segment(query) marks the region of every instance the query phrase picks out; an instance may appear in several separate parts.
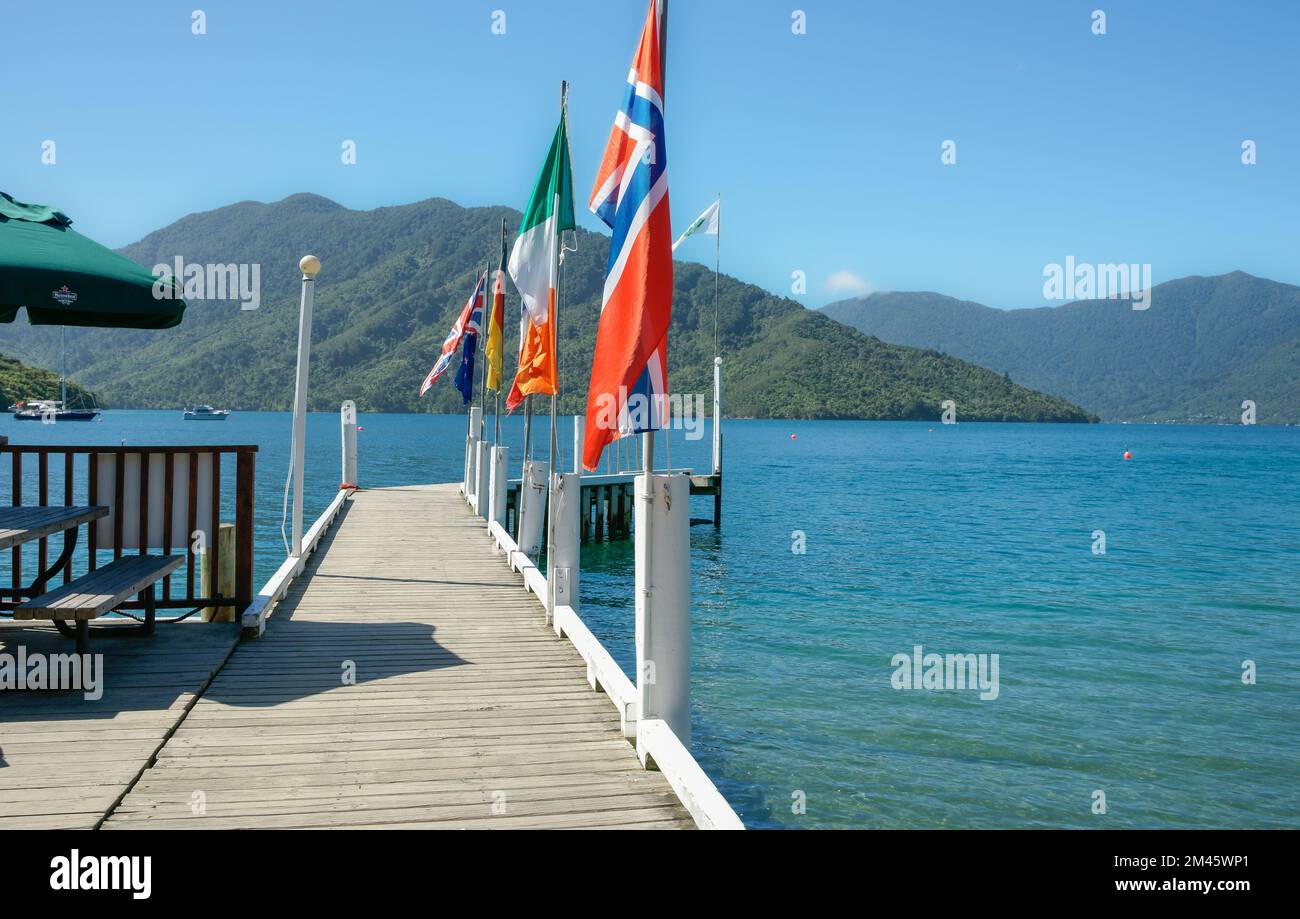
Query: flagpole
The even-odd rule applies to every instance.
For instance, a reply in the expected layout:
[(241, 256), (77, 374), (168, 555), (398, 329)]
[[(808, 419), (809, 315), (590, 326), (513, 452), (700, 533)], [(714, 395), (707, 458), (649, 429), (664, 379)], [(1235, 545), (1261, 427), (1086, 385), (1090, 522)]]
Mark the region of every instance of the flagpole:
[[(557, 414), (560, 366), (558, 355), (558, 326), (562, 295), (562, 233), (557, 223), (554, 266), (556, 281), (556, 303), (550, 325), (552, 337), (551, 348), (552, 358), (555, 369), (555, 386), (551, 395), (547, 514), (547, 545), (548, 574), (553, 565), (555, 515), (554, 497), (556, 477), (555, 455), (557, 450)], [(567, 81), (561, 81), (561, 118), (565, 128), (565, 135), (567, 140)], [(547, 612), (550, 617), (554, 616), (555, 585), (552, 578), (547, 577)], [(555, 215), (558, 222), (558, 210)]]
[[(657, 0), (659, 19), (658, 25), (661, 74), (661, 91), (663, 98), (664, 115), (666, 118), (667, 46), (666, 38), (668, 23), (668, 0)], [(653, 498), (653, 485), (650, 480), (654, 473), (654, 430), (649, 430), (642, 435), (644, 450), (643, 449), (644, 473), (647, 478), (647, 492)], [(647, 528), (647, 544), (649, 544), (649, 532)], [(647, 525), (651, 515), (647, 514)], [(653, 405), (650, 412), (653, 418)]]
[[(480, 439), (485, 439), (484, 435), (486, 427), (486, 387), (488, 374), (484, 324), (481, 318), (479, 332), (476, 338), (476, 351), (480, 359), (475, 362), (482, 365), (480, 392)], [(486, 316), (487, 284), (487, 279), (490, 263), (490, 258), (485, 263), (485, 269), (483, 278), (484, 290), (484, 302), (483, 315)], [(474, 311), (471, 307), (471, 316)]]
[(714, 323), (715, 357), (720, 356), (718, 341), (719, 282), (720, 272), (721, 201), (721, 192), (718, 193), (717, 230), (715, 237), (715, 310)]
[(521, 480), (516, 510), (515, 538), (518, 543), (523, 537), (522, 525), (523, 519), (522, 512), (525, 499), (524, 495), (527, 490), (530, 481), (529, 470), (531, 441), (532, 407), (530, 396), (524, 396), (522, 401), (524, 405), (524, 418), (523, 455), (521, 467)]
[[(504, 381), (504, 322), (506, 286), (504, 282), (505, 265), (499, 265), (498, 275), (495, 283), (501, 283), (503, 298), (501, 321), (502, 329), (500, 346), (502, 363), (501, 374), (497, 388), (494, 392), (494, 407), (495, 443), (500, 444), (500, 391)], [(501, 226), (502, 248), (504, 253), (506, 237), (506, 228), (505, 219), (503, 216)], [(495, 328), (494, 313), (489, 316), (490, 335)]]
[(524, 431), (523, 454), (525, 468), (531, 457), (531, 436), (532, 418), (533, 412), (530, 394), (523, 397), (524, 409)]

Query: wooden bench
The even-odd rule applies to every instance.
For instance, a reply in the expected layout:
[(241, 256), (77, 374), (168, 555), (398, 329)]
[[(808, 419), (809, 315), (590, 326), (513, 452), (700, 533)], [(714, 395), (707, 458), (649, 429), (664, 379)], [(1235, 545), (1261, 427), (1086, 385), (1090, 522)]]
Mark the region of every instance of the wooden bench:
[(123, 557), (16, 607), (12, 613), (15, 620), (52, 620), (61, 633), (70, 637), (75, 635), (77, 652), (83, 655), (89, 651), (88, 621), (109, 612), (138, 594), (144, 604), (145, 620), (138, 630), (145, 634), (152, 634), (155, 622), (155, 583), (187, 563), (185, 556), (163, 555), (138, 555)]

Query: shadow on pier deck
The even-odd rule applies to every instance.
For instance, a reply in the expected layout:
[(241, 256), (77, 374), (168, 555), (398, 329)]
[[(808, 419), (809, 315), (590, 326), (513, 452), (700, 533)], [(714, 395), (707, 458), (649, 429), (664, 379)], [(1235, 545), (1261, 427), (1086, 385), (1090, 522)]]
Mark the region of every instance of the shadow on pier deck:
[(359, 491), (270, 619), (264, 638), (240, 645), (106, 822), (104, 828), (485, 827), (692, 827), (693, 823), (662, 774), (642, 770), (610, 704), (587, 686), (585, 665), (570, 644), (545, 627), (536, 600), (522, 589), (520, 577), (493, 556), (493, 542), (451, 485)]
[[(91, 653), (103, 653), (103, 698), (88, 700), (78, 691), (5, 691), (0, 694), (0, 829), (38, 828), (87, 829), (96, 827), (139, 775), (239, 640), (236, 624), (188, 622), (159, 626), (156, 635), (146, 640), (128, 632), (129, 626), (96, 624)], [(60, 655), (72, 653), (74, 646), (51, 626), (0, 621), (0, 654), (18, 655), (20, 646), (29, 654)]]

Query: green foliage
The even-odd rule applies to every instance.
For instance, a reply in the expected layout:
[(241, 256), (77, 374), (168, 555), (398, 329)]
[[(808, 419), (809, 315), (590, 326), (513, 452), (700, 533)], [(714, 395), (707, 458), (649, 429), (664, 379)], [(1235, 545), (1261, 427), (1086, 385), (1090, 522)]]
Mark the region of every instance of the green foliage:
[[(263, 303), (257, 311), (240, 311), (236, 302), (192, 302), (181, 327), (167, 331), (85, 330), (70, 338), (69, 366), (120, 406), (172, 408), (199, 401), (234, 409), (289, 409), (292, 398), (298, 314), (298, 258), (311, 251), (323, 261), (316, 292), (311, 365), (311, 408), (329, 410), (351, 397), (362, 411), (461, 411), (461, 401), (448, 373), (423, 400), (417, 393), (457, 312), (470, 294), (475, 273), (499, 252), (500, 220), (514, 233), (520, 215), (506, 208), (465, 209), (441, 198), (365, 212), (351, 211), (318, 196), (296, 195), (274, 204), (247, 202), (182, 219), (122, 251), (149, 267), (182, 256), (187, 263), (260, 263)], [(1088, 415), (1065, 401), (1010, 384), (1003, 376), (937, 353), (884, 344), (783, 298), (724, 276), (720, 285), (719, 336), (724, 359), (727, 414), (736, 417), (938, 419), (942, 400), (955, 400), (961, 420), (1084, 421)], [(576, 251), (566, 258), (560, 321), (562, 413), (583, 411), (609, 244), (608, 237), (579, 230)], [(709, 394), (712, 386), (714, 278), (710, 270), (693, 263), (677, 263), (669, 362), (674, 392)], [(0, 332), (16, 352), (46, 363), (57, 353), (57, 335), (40, 328), (12, 327)], [(508, 352), (516, 341), (518, 298), (512, 290), (507, 303)], [(507, 358), (507, 381), (513, 374), (513, 356)]]
[(1259, 423), (1300, 423), (1300, 288), (1236, 272), (1218, 277), (1189, 277), (1154, 286), (1148, 310), (1133, 310), (1127, 301), (1105, 300), (1072, 303), (1053, 308), (1004, 311), (931, 293), (887, 293), (831, 304), (822, 312), (846, 325), (891, 342), (934, 349), (1006, 373), (1023, 385), (1062, 396), (1112, 421), (1240, 422), (1242, 400), (1255, 401)]
[[(60, 395), (59, 378), (57, 374), (39, 368), (27, 366), (14, 359), (0, 355), (0, 409), (19, 401), (58, 399)], [(69, 380), (68, 387), (69, 403), (75, 406), (95, 404), (93, 394)]]

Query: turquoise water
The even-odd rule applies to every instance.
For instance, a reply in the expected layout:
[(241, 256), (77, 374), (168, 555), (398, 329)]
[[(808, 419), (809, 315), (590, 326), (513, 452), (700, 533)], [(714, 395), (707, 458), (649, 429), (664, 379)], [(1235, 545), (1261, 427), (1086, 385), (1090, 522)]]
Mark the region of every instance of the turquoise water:
[[(751, 826), (812, 827), (1247, 827), (1300, 825), (1300, 600), (1300, 429), (1252, 427), (1084, 426), (739, 421), (726, 423), (726, 495), (723, 530), (692, 529), (694, 616), (694, 748), (702, 764)], [(283, 556), (279, 525), (289, 431), (288, 415), (243, 413), (222, 424), (181, 423), (179, 412), (107, 412), (103, 423), (49, 427), (0, 419), (0, 433), (22, 442), (258, 443), (258, 578), (264, 581)], [(460, 479), (464, 418), (363, 414), (359, 442), (363, 486)], [(632, 672), (631, 545), (587, 546), (583, 557), (582, 614), (627, 671)], [(929, 653), (999, 655), (999, 697), (982, 701), (977, 692), (893, 689), (891, 659), (919, 644)], [(308, 518), (325, 508), (339, 481), (338, 416), (321, 413), (309, 419)], [(708, 466), (709, 438), (691, 443), (676, 432), (670, 443), (673, 465)], [(504, 424), (505, 440), (518, 450), (521, 426), (515, 418)], [(1245, 660), (1255, 661), (1257, 685), (1241, 682)], [(1106, 553), (1093, 554), (1095, 530), (1105, 531)], [(1104, 792), (1107, 813), (1093, 814), (1096, 791)], [(707, 516), (712, 498), (699, 498), (694, 516)], [(0, 494), (8, 495), (8, 466), (0, 469)], [(791, 551), (803, 533), (806, 552)]]

